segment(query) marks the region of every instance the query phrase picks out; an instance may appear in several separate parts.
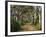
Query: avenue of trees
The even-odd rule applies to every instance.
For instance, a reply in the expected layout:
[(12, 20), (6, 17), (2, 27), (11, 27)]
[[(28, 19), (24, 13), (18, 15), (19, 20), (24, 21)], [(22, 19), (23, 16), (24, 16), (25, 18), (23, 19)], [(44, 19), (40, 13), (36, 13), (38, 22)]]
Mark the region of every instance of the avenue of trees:
[(14, 31), (12, 32), (17, 31), (21, 31), (21, 30), (20, 26), (25, 24), (26, 23), (31, 23), (33, 25), (37, 25), (38, 24), (39, 25), (40, 24), (41, 16), (42, 9), (41, 6), (32, 6), (24, 5), (26, 6), (20, 5), (12, 5), (10, 6), (11, 12), (10, 11), (11, 15), (11, 19), (10, 17), (11, 21), (11, 31)]

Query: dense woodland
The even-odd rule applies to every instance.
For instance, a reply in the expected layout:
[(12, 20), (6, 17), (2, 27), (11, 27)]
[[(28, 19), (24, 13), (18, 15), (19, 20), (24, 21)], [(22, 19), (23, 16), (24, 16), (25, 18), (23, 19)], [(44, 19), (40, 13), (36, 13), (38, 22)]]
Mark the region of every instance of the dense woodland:
[[(10, 21), (11, 21), (11, 32), (24, 31), (24, 25), (26, 27), (27, 24), (28, 22), (28, 26), (30, 24), (30, 26), (32, 26), (37, 29), (34, 30), (35, 31), (35, 30), (41, 30), (41, 21), (40, 21), (41, 20), (41, 13), (42, 13), (42, 9), (41, 6), (28, 6), (28, 5), (12, 5), (10, 6), (10, 15), (11, 17), (10, 18), (11, 20)], [(25, 29), (25, 31), (31, 31), (31, 27), (30, 30), (27, 30)], [(23, 27), (23, 28), (22, 27)], [(32, 30), (33, 31), (33, 30)]]

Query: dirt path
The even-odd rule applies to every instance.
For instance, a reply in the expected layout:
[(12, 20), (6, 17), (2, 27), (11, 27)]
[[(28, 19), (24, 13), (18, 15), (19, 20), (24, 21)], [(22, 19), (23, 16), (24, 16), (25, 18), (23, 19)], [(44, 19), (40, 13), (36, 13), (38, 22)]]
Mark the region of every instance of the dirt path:
[(32, 23), (26, 23), (26, 24), (21, 26), (22, 30), (25, 31), (33, 31), (37, 29), (30, 24)]

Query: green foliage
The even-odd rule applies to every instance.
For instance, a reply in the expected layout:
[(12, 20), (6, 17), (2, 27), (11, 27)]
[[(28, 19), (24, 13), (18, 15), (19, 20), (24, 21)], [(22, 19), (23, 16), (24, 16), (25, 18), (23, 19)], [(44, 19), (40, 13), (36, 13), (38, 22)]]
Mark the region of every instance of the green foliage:
[[(12, 16), (11, 16), (11, 30), (13, 33), (14, 31), (20, 31), (21, 29), (20, 27), (21, 25), (25, 25), (26, 23), (32, 23), (32, 25), (35, 25), (37, 29), (37, 26), (36, 25), (39, 24), (39, 16), (41, 14), (41, 11), (39, 11), (39, 6), (36, 6), (36, 9), (35, 9), (35, 6), (27, 6), (25, 5), (24, 7), (23, 5), (11, 5), (11, 14)], [(16, 17), (17, 17), (17, 20), (16, 20)], [(13, 16), (16, 16), (16, 17)], [(40, 27), (38, 26), (38, 27)], [(12, 14), (13, 14), (13, 15)], [(41, 17), (41, 16), (40, 17)], [(36, 17), (36, 18), (35, 17)], [(24, 19), (23, 19), (24, 18)]]
[(16, 32), (21, 30), (20, 25), (20, 21), (16, 21), (16, 18), (15, 17), (11, 17), (11, 32), (15, 32), (16, 30)]
[(41, 30), (42, 28), (40, 24), (38, 22), (37, 25), (33, 26), (38, 30)]

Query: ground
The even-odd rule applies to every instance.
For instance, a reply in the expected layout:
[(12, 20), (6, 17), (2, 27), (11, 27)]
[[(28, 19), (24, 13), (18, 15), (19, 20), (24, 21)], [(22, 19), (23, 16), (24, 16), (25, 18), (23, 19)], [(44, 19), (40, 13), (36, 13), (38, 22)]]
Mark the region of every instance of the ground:
[(37, 31), (38, 30), (37, 27), (36, 27), (32, 25), (30, 24), (32, 23), (26, 23), (26, 24), (21, 26), (23, 32), (24, 31)]

